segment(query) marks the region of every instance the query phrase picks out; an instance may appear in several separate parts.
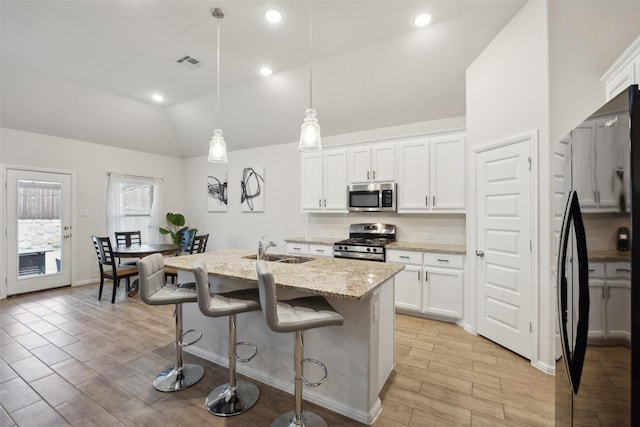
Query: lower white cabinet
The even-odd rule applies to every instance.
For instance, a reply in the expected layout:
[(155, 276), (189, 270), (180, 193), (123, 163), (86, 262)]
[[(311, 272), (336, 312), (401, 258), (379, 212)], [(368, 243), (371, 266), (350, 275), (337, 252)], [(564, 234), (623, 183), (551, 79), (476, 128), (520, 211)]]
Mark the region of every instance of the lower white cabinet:
[(602, 341), (630, 342), (631, 334), (630, 300), (631, 296), (630, 263), (626, 262), (612, 262), (608, 263), (589, 263), (589, 287), (590, 303), (588, 337), (590, 342), (595, 343)]
[(333, 257), (333, 245), (329, 244), (313, 244), (297, 243), (289, 242), (287, 244), (286, 251), (288, 254), (299, 255), (322, 256), (329, 257)]
[(395, 276), (395, 301), (396, 309), (401, 312), (446, 320), (458, 320), (463, 318), (464, 256), (459, 255), (397, 250), (387, 250), (386, 261), (406, 264), (405, 269)]

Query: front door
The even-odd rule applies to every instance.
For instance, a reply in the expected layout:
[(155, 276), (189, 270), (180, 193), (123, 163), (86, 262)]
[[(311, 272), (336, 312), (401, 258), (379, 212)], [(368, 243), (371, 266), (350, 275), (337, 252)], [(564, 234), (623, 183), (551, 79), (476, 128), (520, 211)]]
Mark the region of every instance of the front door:
[(477, 241), (478, 315), (478, 333), (499, 344), (527, 358), (531, 359), (531, 288), (532, 266), (531, 238), (532, 220), (530, 153), (530, 140), (525, 140), (481, 152), (477, 155)]
[(66, 174), (14, 169), (7, 169), (7, 210), (6, 214), (7, 222), (6, 260), (7, 264), (7, 295), (11, 295), (70, 285), (71, 281), (70, 240), (72, 233), (70, 220), (71, 206), (71, 176)]

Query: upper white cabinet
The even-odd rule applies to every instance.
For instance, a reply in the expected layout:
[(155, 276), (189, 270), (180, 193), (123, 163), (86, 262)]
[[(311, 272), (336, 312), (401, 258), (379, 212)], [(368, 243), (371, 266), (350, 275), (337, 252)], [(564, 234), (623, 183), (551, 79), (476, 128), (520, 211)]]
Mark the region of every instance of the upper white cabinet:
[(382, 182), (393, 182), (396, 180), (395, 167), (395, 159), (396, 147), (395, 143), (380, 143), (378, 144), (356, 146), (349, 149), (349, 182), (352, 184), (359, 183)]
[(399, 142), (398, 147), (398, 213), (439, 212), (463, 213), (465, 209), (465, 138), (464, 133), (452, 133), (437, 136), (416, 138)]
[(610, 100), (618, 94), (624, 89), (630, 85), (635, 84), (640, 84), (640, 35), (622, 54), (607, 71), (601, 79), (605, 84), (606, 99)]
[(347, 212), (347, 151), (344, 147), (337, 149), (329, 149), (317, 152), (301, 154), (301, 210), (307, 212)]
[(623, 150), (629, 150), (628, 146), (623, 143), (629, 139), (623, 134), (628, 133), (628, 114), (620, 113), (585, 122), (571, 132), (572, 174), (575, 188), (580, 198), (581, 208), (586, 212), (614, 212), (627, 209), (630, 199), (629, 172), (626, 162), (622, 162), (625, 156), (621, 154)]

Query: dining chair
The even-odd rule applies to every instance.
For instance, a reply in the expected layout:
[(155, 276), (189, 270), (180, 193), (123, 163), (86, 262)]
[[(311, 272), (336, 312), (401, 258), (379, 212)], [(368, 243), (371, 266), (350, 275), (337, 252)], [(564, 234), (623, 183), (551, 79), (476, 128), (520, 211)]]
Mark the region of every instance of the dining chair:
[[(196, 229), (188, 229), (182, 230), (178, 233), (178, 244), (180, 248), (178, 255), (186, 253), (193, 253), (192, 251), (193, 243), (195, 239)], [(165, 267), (165, 276), (168, 282), (169, 281), (174, 284), (177, 280), (177, 269), (170, 267)], [(206, 248), (206, 241), (205, 246)]]
[(141, 244), (141, 233), (138, 229), (138, 231), (129, 231), (115, 232), (116, 244), (118, 246), (130, 246), (133, 244)]
[(193, 238), (192, 243), (190, 247), (189, 253), (191, 254), (198, 253), (203, 253), (206, 251), (207, 241), (208, 243), (209, 234), (204, 234), (206, 235), (198, 235)]
[[(138, 231), (127, 231), (115, 232), (116, 246), (130, 246), (133, 244), (141, 244), (141, 233), (138, 229)], [(138, 259), (137, 257), (136, 259), (125, 262), (125, 264), (135, 265)], [(118, 263), (122, 263), (121, 258), (118, 258)]]
[(100, 272), (100, 283), (98, 297), (98, 302), (101, 298), (105, 278), (109, 279), (113, 281), (113, 289), (111, 303), (115, 303), (116, 290), (119, 285), (121, 279), (125, 278), (127, 291), (130, 289), (130, 278), (138, 275), (138, 271), (137, 266), (126, 264), (119, 264), (114, 257), (111, 243), (109, 237), (98, 237), (94, 235), (92, 239), (98, 260)]

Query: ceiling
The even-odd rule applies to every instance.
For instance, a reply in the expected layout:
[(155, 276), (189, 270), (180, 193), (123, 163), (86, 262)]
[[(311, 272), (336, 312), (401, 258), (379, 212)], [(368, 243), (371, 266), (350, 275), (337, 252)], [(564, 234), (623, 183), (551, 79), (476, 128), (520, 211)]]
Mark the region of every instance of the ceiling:
[[(359, 1), (243, 1), (134, 0), (18, 1), (0, 0), (1, 35), (0, 126), (176, 157), (205, 156), (216, 121), (216, 19), (210, 15), (213, 7), (224, 8), (226, 17), (221, 21), (220, 123), (229, 151), (297, 141), (305, 110), (309, 104), (309, 9), (312, 19), (313, 73), (313, 100), (323, 136), (465, 115), (465, 70), (523, 5), (525, 0)], [(416, 13), (428, 10), (434, 18), (429, 26), (417, 29), (412, 22)], [(270, 6), (283, 12), (283, 20), (277, 25), (266, 22), (263, 15)], [(201, 60), (201, 66), (193, 69), (175, 62), (186, 54)], [(270, 77), (262, 77), (257, 71), (267, 63), (274, 71)], [(162, 93), (166, 100), (160, 105), (150, 99), (153, 93)]]

